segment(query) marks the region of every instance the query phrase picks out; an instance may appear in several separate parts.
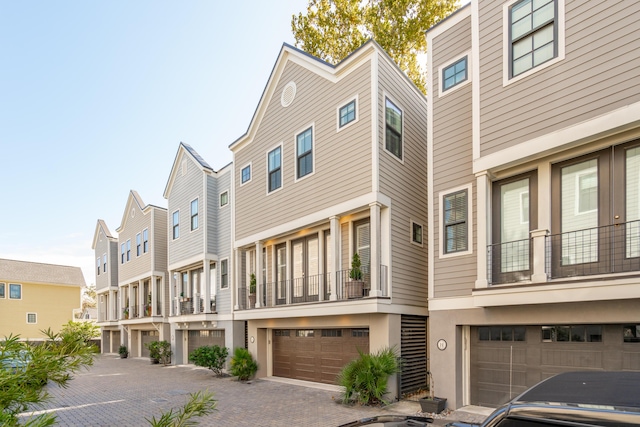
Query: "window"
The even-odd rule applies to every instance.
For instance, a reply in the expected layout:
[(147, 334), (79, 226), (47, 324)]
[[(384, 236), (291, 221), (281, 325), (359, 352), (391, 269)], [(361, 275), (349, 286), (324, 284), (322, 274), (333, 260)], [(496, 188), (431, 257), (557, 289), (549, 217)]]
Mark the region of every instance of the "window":
[(522, 0), (510, 6), (508, 14), (509, 20), (509, 43), (510, 77), (515, 77), (558, 56), (557, 41), (558, 37), (557, 8), (557, 0)]
[(191, 202), (191, 231), (197, 230), (198, 226), (198, 199), (196, 199)]
[(385, 146), (386, 150), (393, 154), (398, 158), (402, 160), (403, 156), (402, 147), (402, 132), (403, 128), (402, 117), (402, 111), (386, 97), (385, 104), (385, 123), (386, 129)]
[(97, 258), (97, 274), (99, 277), (100, 273), (101, 263), (101, 259), (99, 258)]
[(229, 201), (228, 192), (229, 191), (226, 191), (220, 194), (220, 207), (223, 207), (227, 205)]
[(467, 80), (468, 79), (467, 60), (468, 56), (466, 56), (454, 63), (444, 68), (442, 74), (442, 86), (443, 92)]
[(296, 330), (296, 337), (314, 337), (314, 330)]
[(523, 326), (487, 326), (478, 328), (479, 336), (479, 341), (526, 341), (526, 328)]
[(251, 179), (251, 165), (248, 165), (241, 169), (241, 184), (244, 184), (250, 181)]
[(121, 264), (124, 264), (125, 262), (126, 253), (125, 250), (125, 243), (122, 243), (121, 246)]
[(296, 139), (297, 141), (296, 145), (297, 161), (297, 178), (299, 179), (313, 172), (313, 129), (312, 127), (297, 135)]
[(569, 326), (542, 326), (542, 342), (602, 342), (602, 326), (598, 325), (573, 325)]
[(321, 332), (321, 336), (324, 337), (342, 337), (342, 329), (322, 329)]
[(423, 232), (422, 225), (411, 221), (411, 236), (412, 242), (422, 246), (423, 242)]
[(20, 299), (22, 298), (21, 287), (23, 285), (17, 284), (9, 284), (9, 298), (12, 299)]
[(5, 293), (6, 292), (5, 288), (6, 284), (4, 283), (0, 283), (0, 299), (2, 299), (6, 298)]
[(640, 324), (633, 324), (629, 325), (623, 325), (623, 341), (626, 343), (640, 343)]
[(228, 288), (229, 285), (228, 280), (228, 259), (223, 259), (225, 260), (221, 260), (220, 264), (221, 276), (221, 288)]
[(281, 177), (281, 147), (278, 147), (268, 153), (268, 193), (278, 189), (282, 186)]
[(352, 329), (352, 337), (364, 338), (368, 338), (369, 336), (369, 329)]
[(354, 224), (355, 232), (355, 250), (359, 255), (363, 272), (368, 273), (371, 259), (370, 236), (370, 226), (369, 219), (364, 220)]
[(356, 101), (355, 99), (350, 102), (339, 109), (339, 129), (350, 123), (356, 120)]
[(141, 233), (137, 233), (136, 238), (136, 254), (138, 258), (141, 255), (142, 247)]
[(466, 189), (443, 196), (444, 242), (444, 252), (446, 254), (464, 251), (468, 250), (468, 220), (467, 216), (468, 210), (468, 190)]
[(126, 260), (127, 262), (130, 261), (131, 249), (131, 241), (129, 238), (126, 242)]
[[(149, 249), (149, 240), (148, 229), (144, 229), (143, 232), (143, 253), (147, 253)], [(106, 254), (105, 256), (105, 264), (106, 262)]]
[(36, 313), (27, 313), (27, 323), (30, 324), (36, 324), (37, 322), (37, 317)]
[(274, 331), (274, 335), (277, 336), (290, 336), (290, 330), (287, 330), (277, 329), (275, 330)]
[(103, 254), (103, 272), (106, 273), (107, 271), (107, 255), (105, 254)]
[(175, 241), (175, 239), (179, 238), (179, 210), (173, 213), (172, 218), (172, 237)]

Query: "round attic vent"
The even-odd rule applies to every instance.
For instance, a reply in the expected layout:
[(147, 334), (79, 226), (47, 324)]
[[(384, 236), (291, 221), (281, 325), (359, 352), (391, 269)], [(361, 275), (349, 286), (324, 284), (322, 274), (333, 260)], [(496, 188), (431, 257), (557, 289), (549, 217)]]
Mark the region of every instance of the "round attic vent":
[(131, 217), (134, 218), (135, 216), (135, 209), (132, 208), (131, 211)]
[(293, 101), (295, 97), (296, 93), (296, 84), (292, 81), (291, 80), (284, 88), (282, 92), (281, 99), (281, 105), (284, 107), (288, 107)]

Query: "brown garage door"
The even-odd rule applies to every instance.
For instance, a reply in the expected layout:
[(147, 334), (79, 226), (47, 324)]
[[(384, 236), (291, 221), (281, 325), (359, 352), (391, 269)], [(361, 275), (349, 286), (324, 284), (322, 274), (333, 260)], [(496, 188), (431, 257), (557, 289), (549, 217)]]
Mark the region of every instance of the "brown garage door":
[(121, 344), (121, 336), (120, 331), (113, 331), (112, 334), (112, 338), (111, 343), (112, 341), (111, 348), (111, 353), (117, 353)]
[(274, 375), (284, 377), (323, 383), (335, 384), (338, 373), (345, 364), (359, 356), (358, 350), (364, 353), (369, 353), (369, 329), (337, 329), (277, 329), (273, 331)]
[(225, 337), (224, 330), (189, 330), (188, 339), (188, 352), (189, 356), (196, 348), (203, 346), (210, 346), (217, 345), (221, 347), (225, 347)]
[(142, 331), (142, 350), (141, 357), (150, 357), (150, 352), (146, 345), (147, 344), (159, 340), (159, 333), (156, 329), (151, 331)]
[(471, 328), (471, 404), (491, 407), (498, 406), (510, 400), (542, 380), (561, 372), (581, 370), (617, 370), (640, 371), (640, 340), (636, 342), (625, 336), (627, 330), (635, 329), (636, 325), (555, 325), (553, 326), (488, 326)]

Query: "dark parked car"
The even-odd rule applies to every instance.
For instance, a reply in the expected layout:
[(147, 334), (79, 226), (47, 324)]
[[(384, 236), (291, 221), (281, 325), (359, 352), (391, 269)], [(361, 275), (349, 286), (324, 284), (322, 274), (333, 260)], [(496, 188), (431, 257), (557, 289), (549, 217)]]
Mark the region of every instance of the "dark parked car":
[(374, 417), (366, 418), (341, 425), (340, 427), (357, 427), (361, 426), (378, 427), (425, 427), (434, 422), (432, 418), (415, 416), (387, 415)]
[[(541, 382), (506, 404), (498, 408), (482, 423), (481, 427), (533, 427), (556, 426), (588, 427), (597, 426), (640, 426), (640, 372), (590, 372), (570, 372), (559, 374)], [(448, 426), (463, 427), (472, 427), (472, 425), (463, 423), (452, 423)]]

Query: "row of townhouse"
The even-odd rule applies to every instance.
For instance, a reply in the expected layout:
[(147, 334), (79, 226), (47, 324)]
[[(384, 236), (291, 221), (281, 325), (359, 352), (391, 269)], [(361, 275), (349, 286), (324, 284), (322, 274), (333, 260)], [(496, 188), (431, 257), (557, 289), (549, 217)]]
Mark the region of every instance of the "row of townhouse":
[[(123, 341), (136, 357), (145, 354), (144, 342), (161, 338), (172, 341), (175, 363), (188, 363), (188, 355), (197, 345), (219, 343), (229, 347), (246, 346), (259, 361), (258, 377), (275, 376), (333, 384), (340, 368), (358, 353), (394, 345), (405, 362), (402, 373), (390, 381), (393, 396), (423, 387), (430, 370), (439, 394), (454, 408), (470, 404), (496, 406), (552, 374), (573, 369), (640, 370), (640, 48), (640, 4), (636, 2), (586, 2), (567, 0), (474, 0), (428, 31), (428, 97), (421, 94), (377, 44), (370, 40), (334, 67), (286, 44), (282, 48), (247, 132), (230, 145), (234, 162), (216, 173), (191, 147), (181, 143), (165, 192), (169, 209), (145, 205), (132, 191), (116, 239), (99, 220), (94, 241), (104, 351), (113, 351)], [(363, 265), (356, 275), (351, 265), (355, 253)]]

